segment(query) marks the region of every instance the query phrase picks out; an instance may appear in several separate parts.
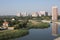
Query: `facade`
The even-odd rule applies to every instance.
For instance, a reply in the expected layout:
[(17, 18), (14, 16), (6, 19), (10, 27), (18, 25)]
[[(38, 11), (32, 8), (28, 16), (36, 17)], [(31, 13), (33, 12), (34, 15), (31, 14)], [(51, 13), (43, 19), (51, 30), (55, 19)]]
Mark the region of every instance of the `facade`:
[(33, 12), (32, 15), (32, 17), (37, 17), (38, 15), (38, 13), (37, 12)]
[(38, 11), (39, 16), (48, 16), (48, 12), (44, 11), (40, 11), (39, 13)]
[(7, 29), (8, 27), (8, 25), (9, 23), (5, 21), (3, 24), (3, 28)]
[(19, 18), (22, 14), (21, 13), (17, 13), (16, 17), (17, 15)]
[(45, 16), (48, 16), (48, 12), (45, 12)]
[(38, 12), (38, 15), (41, 16), (41, 14), (42, 13)]
[(58, 8), (55, 6), (53, 6), (52, 9), (52, 19), (53, 21), (57, 21), (58, 19)]
[(28, 16), (28, 13), (26, 12), (22, 12), (23, 16), (23, 17)]

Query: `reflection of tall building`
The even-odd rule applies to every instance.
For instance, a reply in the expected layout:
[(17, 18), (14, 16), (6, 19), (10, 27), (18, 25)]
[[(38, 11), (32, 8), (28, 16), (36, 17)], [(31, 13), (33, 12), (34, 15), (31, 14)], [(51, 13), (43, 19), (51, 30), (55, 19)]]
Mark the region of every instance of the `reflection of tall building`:
[(58, 17), (57, 19), (58, 15), (58, 8), (55, 6), (53, 6), (52, 9), (52, 19), (53, 21), (57, 21)]
[(57, 36), (58, 32), (58, 24), (56, 23), (52, 23), (52, 35)]

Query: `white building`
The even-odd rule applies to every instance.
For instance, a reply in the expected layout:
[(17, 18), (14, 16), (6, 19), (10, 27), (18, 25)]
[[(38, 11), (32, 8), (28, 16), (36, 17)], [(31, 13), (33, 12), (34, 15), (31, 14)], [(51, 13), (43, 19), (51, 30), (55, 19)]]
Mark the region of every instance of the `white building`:
[(48, 12), (44, 11), (40, 11), (39, 15), (40, 13), (40, 16), (44, 15), (42, 16), (48, 16)]
[(42, 13), (38, 12), (38, 15), (41, 16), (41, 14)]
[(16, 19), (12, 18), (12, 22), (13, 21)]
[(37, 17), (38, 15), (38, 13), (34, 12), (32, 12), (32, 17)]
[(53, 6), (52, 9), (52, 19), (53, 21), (57, 21), (58, 19), (58, 7), (57, 6)]
[(18, 12), (16, 16), (20, 17), (22, 15), (19, 11), (19, 14)]
[(23, 17), (28, 16), (28, 13), (26, 12), (22, 12), (23, 16)]
[(2, 27), (6, 29), (8, 28), (8, 25), (9, 23), (5, 21), (6, 22), (4, 22)]

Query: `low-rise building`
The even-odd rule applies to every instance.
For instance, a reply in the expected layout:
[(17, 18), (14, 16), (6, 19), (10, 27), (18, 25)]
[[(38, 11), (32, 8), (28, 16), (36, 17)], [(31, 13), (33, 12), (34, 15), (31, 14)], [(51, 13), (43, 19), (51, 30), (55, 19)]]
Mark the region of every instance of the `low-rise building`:
[(3, 26), (2, 26), (4, 29), (8, 29), (8, 25), (9, 23), (5, 21), (3, 22)]

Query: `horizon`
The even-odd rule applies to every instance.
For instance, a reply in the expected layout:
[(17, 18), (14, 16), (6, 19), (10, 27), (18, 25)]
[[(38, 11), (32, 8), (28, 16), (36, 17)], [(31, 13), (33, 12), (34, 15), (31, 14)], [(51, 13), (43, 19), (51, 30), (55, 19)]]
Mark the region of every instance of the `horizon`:
[(44, 11), (48, 11), (46, 12), (51, 13), (52, 7), (53, 6), (57, 6), (58, 8), (58, 12), (60, 15), (60, 3), (59, 5), (60, 1), (58, 0), (52, 0), (54, 1), (50, 0), (0, 0), (0, 15), (15, 15), (19, 12), (29, 12), (27, 13), (33, 12)]

